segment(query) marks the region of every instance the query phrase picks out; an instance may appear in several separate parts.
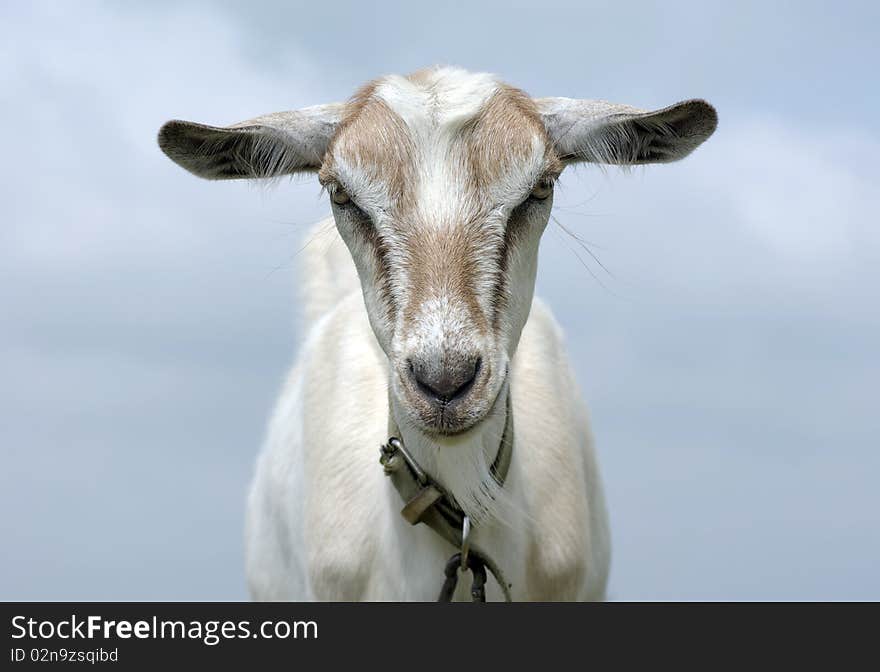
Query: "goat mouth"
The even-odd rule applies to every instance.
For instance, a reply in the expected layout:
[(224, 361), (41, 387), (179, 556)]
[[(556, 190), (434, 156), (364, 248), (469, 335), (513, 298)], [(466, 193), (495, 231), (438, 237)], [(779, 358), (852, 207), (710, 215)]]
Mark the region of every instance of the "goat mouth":
[(422, 410), (415, 409), (423, 431), (430, 435), (446, 437), (452, 437), (464, 434), (479, 427), (486, 419), (494, 415), (502, 391), (506, 389), (507, 377), (507, 370), (494, 396), (484, 404), (471, 404), (465, 405), (458, 402), (444, 403), (431, 407), (427, 414)]
[(435, 436), (450, 437), (461, 435), (478, 426), (486, 416), (486, 412), (482, 410), (459, 408), (460, 404), (440, 404), (427, 408), (416, 408), (412, 409), (417, 419), (417, 424), (424, 433)]

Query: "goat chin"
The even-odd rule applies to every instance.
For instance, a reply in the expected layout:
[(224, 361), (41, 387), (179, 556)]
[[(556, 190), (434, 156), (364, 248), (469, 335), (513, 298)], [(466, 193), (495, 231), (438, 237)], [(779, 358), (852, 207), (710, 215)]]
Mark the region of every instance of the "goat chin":
[[(405, 444), (420, 464), (452, 497), (474, 524), (481, 525), (496, 522), (512, 526), (515, 519), (516, 505), (492, 474), (491, 467), (498, 452), (507, 421), (507, 398), (509, 391), (506, 383), (493, 403), (487, 415), (475, 425), (457, 434), (439, 434), (427, 431), (408, 420), (393, 423), (392, 430), (398, 430)], [(393, 418), (407, 417), (397, 401), (390, 410)]]

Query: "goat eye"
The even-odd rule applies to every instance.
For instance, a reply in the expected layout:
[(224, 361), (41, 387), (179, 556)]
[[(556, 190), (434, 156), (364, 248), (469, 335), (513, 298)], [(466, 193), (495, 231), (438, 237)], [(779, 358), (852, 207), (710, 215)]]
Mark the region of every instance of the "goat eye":
[(338, 205), (343, 205), (348, 204), (351, 200), (349, 194), (341, 188), (337, 188), (331, 193), (331, 198), (332, 202)]
[(549, 180), (541, 180), (533, 188), (529, 196), (531, 199), (540, 200), (545, 200), (553, 193), (553, 183)]

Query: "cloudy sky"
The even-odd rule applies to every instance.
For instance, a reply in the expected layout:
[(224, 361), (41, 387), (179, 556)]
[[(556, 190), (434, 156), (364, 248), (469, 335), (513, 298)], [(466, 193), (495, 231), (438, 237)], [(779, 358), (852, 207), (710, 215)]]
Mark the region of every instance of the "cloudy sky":
[(880, 409), (877, 389), (880, 376), (880, 90), (877, 86), (877, 3), (717, 3), (505, 2), (487, 3), (197, 3), (4, 3), (0, 13), (0, 118), (4, 132), (0, 187), (5, 214), (0, 229), (0, 599), (245, 599), (241, 541), (243, 498), (269, 411), (299, 340), (294, 293), (297, 252), (307, 227), (329, 210), (314, 178), (265, 189), (242, 183), (208, 183), (188, 175), (160, 154), (154, 139), (161, 122), (173, 117), (223, 124), (278, 110), (344, 99), (368, 78), (442, 62), (496, 73), (532, 94), (603, 98), (647, 108), (702, 96), (717, 106), (721, 121), (716, 136), (683, 163), (631, 171), (584, 169), (564, 176), (554, 213), (562, 225), (584, 239), (605, 268), (555, 224), (545, 233), (538, 289), (561, 321), (592, 415), (612, 519), (614, 555), (610, 594), (615, 599), (880, 599)]

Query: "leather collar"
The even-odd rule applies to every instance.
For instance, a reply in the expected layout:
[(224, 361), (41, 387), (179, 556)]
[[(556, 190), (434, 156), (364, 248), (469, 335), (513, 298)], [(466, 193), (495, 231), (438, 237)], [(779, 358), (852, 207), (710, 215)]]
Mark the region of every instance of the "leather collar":
[[(455, 548), (467, 553), (468, 549), (462, 549), (465, 514), (443, 487), (421, 468), (404, 446), (397, 425), (392, 416), (389, 402), (389, 442), (382, 446), (380, 461), (386, 473), (405, 504), (401, 512), (405, 519), (413, 525), (424, 523)], [(514, 439), (510, 389), (507, 390), (505, 426), (496, 456), (491, 467), (492, 476), (503, 486), (511, 465)], [(470, 551), (482, 560), (498, 582), (507, 601), (511, 601), (510, 585), (497, 565), (489, 556), (475, 545), (470, 544)]]

